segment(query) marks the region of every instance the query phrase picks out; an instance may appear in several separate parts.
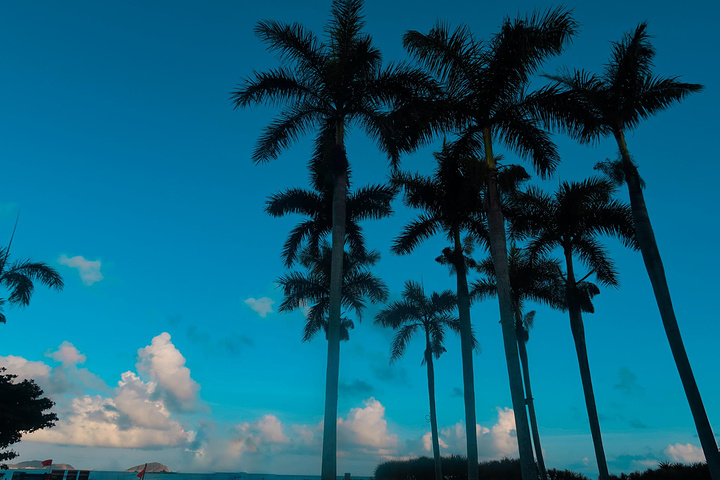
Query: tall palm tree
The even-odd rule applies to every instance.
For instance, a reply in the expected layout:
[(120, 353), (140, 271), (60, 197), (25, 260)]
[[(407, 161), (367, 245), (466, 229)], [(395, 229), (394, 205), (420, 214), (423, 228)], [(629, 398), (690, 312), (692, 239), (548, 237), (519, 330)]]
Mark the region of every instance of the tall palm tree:
[(641, 121), (683, 99), (688, 95), (703, 90), (702, 85), (677, 81), (677, 77), (656, 77), (652, 72), (655, 50), (649, 40), (647, 25), (643, 22), (621, 40), (613, 44), (611, 57), (602, 75), (597, 75), (581, 70), (548, 77), (556, 81), (549, 104), (543, 105), (546, 119), (558, 126), (583, 143), (590, 143), (612, 134), (620, 150), (620, 160), (615, 171), (627, 185), (637, 239), (652, 286), (663, 324), (713, 480), (720, 480), (720, 454), (682, 339), (673, 307), (664, 269), (642, 191), (643, 185), (636, 165), (628, 150), (625, 133), (636, 128)]
[(340, 318), (342, 295), (342, 263), (345, 239), (347, 157), (345, 150), (346, 129), (353, 124), (361, 127), (396, 164), (400, 151), (387, 108), (397, 100), (405, 101), (422, 92), (428, 84), (426, 76), (401, 66), (382, 67), (381, 53), (372, 44), (370, 36), (363, 32), (362, 0), (334, 0), (331, 9), (331, 18), (325, 29), (326, 43), (298, 23), (287, 25), (269, 21), (256, 24), (255, 34), (288, 65), (265, 72), (256, 73), (231, 94), (236, 108), (265, 103), (285, 105), (280, 114), (262, 133), (252, 158), (257, 163), (273, 160), (299, 136), (313, 129), (317, 131), (318, 144), (326, 144), (325, 139), (333, 138), (332, 145), (323, 150), (323, 157), (331, 159), (333, 188), (332, 227), (332, 263), (328, 337), (328, 354), (321, 476), (323, 480), (335, 480), (337, 471), (336, 453), (337, 445), (337, 411), (339, 368)]
[(425, 349), (422, 363), (427, 369), (431, 432), (436, 480), (443, 480), (441, 465), (435, 395), (435, 379), (433, 358), (438, 359), (446, 350), (443, 345), (446, 327), (459, 333), (460, 329), (460, 320), (451, 314), (457, 309), (457, 296), (448, 290), (439, 293), (433, 292), (428, 298), (419, 282), (406, 281), (401, 301), (394, 302), (379, 312), (374, 323), (397, 330), (392, 342), (391, 351), (391, 363), (399, 359), (405, 351), (408, 343), (415, 333), (421, 331), (425, 337)]
[[(530, 114), (532, 98), (526, 91), (530, 79), (545, 58), (559, 53), (575, 31), (576, 25), (566, 9), (554, 9), (545, 13), (504, 21), (499, 32), (487, 42), (481, 42), (464, 26), (451, 32), (442, 25), (437, 25), (427, 35), (412, 30), (405, 35), (404, 44), (411, 54), (437, 75), (443, 79), (448, 92), (444, 103), (452, 112), (447, 127), (459, 134), (456, 142), (474, 146), (476, 158), (486, 164), (489, 170), (487, 185), (486, 207), (491, 250), (498, 277), (498, 292), (503, 336), (513, 409), (520, 413), (524, 407), (523, 385), (514, 330), (514, 318), (507, 267), (507, 249), (500, 195), (497, 186), (497, 167), (493, 150), (493, 140), (498, 140), (522, 157), (531, 159), (536, 170), (543, 176), (551, 172), (559, 159), (554, 145), (546, 132), (539, 128), (538, 121)], [(515, 417), (523, 480), (533, 480), (537, 477), (532, 452), (532, 443), (526, 417), (517, 413)], [(473, 470), (470, 479), (476, 480), (478, 474)]]
[[(294, 271), (282, 276), (278, 281), (284, 293), (284, 299), (279, 308), (279, 312), (287, 312), (302, 308), (307, 308), (305, 325), (302, 338), (304, 342), (311, 340), (319, 330), (324, 330), (327, 338), (328, 334), (328, 322), (331, 263), (332, 263), (332, 248), (325, 242), (321, 242), (317, 249), (307, 246), (302, 249), (298, 257), (298, 262), (305, 271)], [(388, 290), (383, 281), (371, 273), (370, 269), (376, 264), (380, 257), (379, 253), (374, 251), (355, 252), (351, 250), (345, 254), (344, 262), (343, 295), (342, 304), (348, 312), (352, 312), (359, 321), (362, 317), (362, 311), (366, 305), (366, 298), (373, 304), (387, 300)], [(349, 330), (354, 329), (354, 323), (346, 314), (341, 317), (341, 340), (349, 341)]]
[[(508, 262), (512, 298), (515, 316), (515, 331), (523, 375), (525, 396), (540, 477), (543, 480), (547, 479), (547, 472), (542, 451), (530, 381), (529, 366), (526, 344), (529, 339), (529, 330), (532, 326), (535, 312), (531, 311), (523, 315), (524, 303), (529, 300), (548, 304), (554, 307), (561, 307), (564, 303), (563, 295), (558, 287), (560, 268), (558, 261), (544, 256), (533, 258), (527, 250), (511, 245)], [(494, 264), (491, 256), (478, 264), (476, 268), (485, 277), (472, 283), (471, 295), (480, 299), (497, 295), (497, 287)]]
[(477, 165), (460, 155), (458, 150), (452, 151), (445, 145), (441, 152), (435, 154), (437, 166), (433, 177), (398, 173), (394, 176), (393, 183), (404, 188), (404, 203), (408, 206), (422, 210), (421, 214), (404, 228), (392, 247), (392, 251), (397, 254), (409, 254), (423, 241), (437, 233), (444, 232), (452, 247), (448, 253), (455, 275), (461, 343), (468, 465), (470, 473), (477, 476), (478, 461), (473, 367), (472, 362), (473, 341), (470, 314), (470, 300), (467, 277), (467, 268), (461, 236), (463, 232), (470, 234), (473, 240), (483, 242), (487, 236), (483, 220), (482, 194), (484, 185), (480, 180)]
[[(582, 315), (583, 310), (593, 312), (588, 297), (582, 290), (582, 284), (590, 275), (594, 275), (598, 282), (606, 286), (616, 287), (618, 283), (615, 267), (606, 250), (596, 237), (603, 235), (610, 235), (618, 238), (627, 246), (637, 249), (629, 206), (613, 199), (615, 188), (608, 180), (593, 178), (580, 182), (563, 182), (552, 197), (533, 187), (517, 197), (519, 207), (513, 215), (513, 233), (525, 232), (533, 236), (527, 246), (532, 255), (546, 254), (555, 249), (561, 249), (565, 262), (566, 270), (564, 276), (565, 303), (569, 313), (571, 329), (577, 354), (591, 433), (601, 480), (610, 480), (608, 472), (591, 378)], [(579, 279), (575, 271), (574, 257), (588, 268), (588, 273)]]

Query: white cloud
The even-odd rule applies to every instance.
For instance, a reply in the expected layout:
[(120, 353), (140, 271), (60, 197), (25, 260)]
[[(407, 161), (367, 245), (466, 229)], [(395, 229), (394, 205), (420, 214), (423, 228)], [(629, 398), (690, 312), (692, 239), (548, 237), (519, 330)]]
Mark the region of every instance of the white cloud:
[[(428, 452), (432, 452), (432, 432), (427, 432), (422, 438), (424, 450)], [(449, 447), (442, 438), (438, 438), (438, 442), (441, 449), (445, 449)]]
[(262, 297), (258, 299), (251, 297), (244, 301), (244, 303), (257, 313), (261, 318), (266, 318), (268, 313), (273, 313), (272, 306), (275, 302), (268, 297)]
[(177, 411), (195, 411), (198, 406), (198, 393), (200, 386), (190, 376), (190, 371), (185, 365), (186, 360), (171, 341), (171, 337), (166, 331), (152, 339), (151, 345), (138, 350), (139, 361), (137, 367), (139, 372), (147, 372), (153, 380), (157, 380), (157, 385), (153, 393), (154, 397), (163, 399), (169, 409)]
[(80, 353), (74, 345), (67, 341), (63, 341), (61, 345), (59, 346), (57, 351), (46, 354), (45, 355), (66, 366), (71, 365), (83, 364), (86, 360), (86, 356)]
[[(35, 442), (82, 446), (130, 448), (183, 447), (190, 451), (200, 443), (196, 432), (183, 426), (175, 411), (185, 412), (199, 405), (198, 384), (190, 378), (190, 371), (184, 366), (185, 359), (172, 343), (168, 334), (164, 333), (154, 338), (150, 345), (138, 351), (138, 370), (149, 374), (149, 381), (143, 380), (140, 375), (130, 371), (123, 373), (115, 388), (111, 390), (96, 376), (84, 368), (77, 367), (87, 359), (72, 343), (65, 341), (56, 350), (45, 355), (61, 364), (52, 368), (43, 362), (36, 362), (13, 356), (0, 357), (0, 366), (7, 366), (8, 370), (20, 374), (22, 379), (33, 378), (58, 403), (54, 409), (59, 418), (56, 427), (27, 434), (24, 439)], [(263, 424), (268, 435), (277, 434), (271, 421)], [(87, 394), (86, 389), (100, 390), (101, 394)]]
[[(39, 430), (22, 438), (29, 441), (70, 445), (109, 447), (137, 448), (180, 445), (188, 441), (190, 435), (177, 422), (165, 416), (165, 422), (155, 424), (151, 427), (135, 424), (128, 417), (142, 407), (148, 400), (139, 398), (134, 402), (119, 406), (113, 398), (84, 395), (73, 400), (71, 413), (61, 417), (56, 426), (51, 429)], [(162, 406), (155, 404), (156, 409), (161, 410)]]
[(498, 422), (492, 426), (491, 431), (492, 445), (497, 453), (502, 456), (508, 456), (506, 457), (516, 456), (518, 452), (518, 446), (516, 436), (516, 429), (513, 409), (506, 407), (503, 409), (498, 408)]
[[(490, 460), (517, 456), (518, 450), (513, 409), (507, 407), (503, 408), (497, 407), (498, 419), (490, 428), (477, 424), (476, 429), (478, 448), (478, 455), (481, 460)], [(459, 421), (455, 424), (441, 429), (439, 437), (441, 442), (445, 443), (443, 454), (456, 454), (465, 455), (467, 451), (464, 421)], [(428, 441), (430, 441), (429, 433), (427, 433)]]
[(81, 256), (75, 256), (70, 258), (66, 255), (62, 254), (57, 261), (61, 264), (78, 270), (82, 281), (84, 285), (89, 286), (104, 279), (104, 277), (100, 271), (101, 267), (101, 260), (90, 261)]
[(705, 457), (702, 449), (689, 443), (685, 444), (677, 443), (673, 445), (669, 445), (664, 449), (664, 453), (672, 460), (676, 462), (687, 463), (705, 462)]
[(10, 355), (4, 357), (0, 357), (0, 367), (6, 368), (8, 373), (18, 375), (16, 381), (22, 381), (28, 379), (35, 379), (41, 386), (45, 384), (50, 374), (51, 368), (46, 363), (35, 361), (30, 361), (22, 357)]
[(345, 418), (338, 419), (338, 434), (339, 444), (341, 448), (343, 443), (347, 445), (354, 445), (384, 450), (390, 448), (396, 449), (398, 445), (398, 434), (389, 434), (387, 423), (384, 417), (385, 408), (376, 398), (371, 397), (364, 401), (364, 408), (353, 408)]

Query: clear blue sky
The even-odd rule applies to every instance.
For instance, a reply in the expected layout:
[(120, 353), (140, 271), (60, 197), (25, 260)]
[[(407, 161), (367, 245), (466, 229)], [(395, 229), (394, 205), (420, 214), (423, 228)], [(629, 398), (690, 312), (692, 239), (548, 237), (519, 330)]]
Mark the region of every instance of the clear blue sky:
[[(177, 471), (238, 470), (267, 473), (318, 474), (326, 349), (323, 338), (301, 344), (302, 313), (277, 314), (281, 295), (274, 282), (284, 271), (278, 256), (287, 233), (300, 218), (272, 219), (263, 212), (266, 197), (284, 188), (306, 186), (310, 141), (300, 141), (271, 164), (254, 167), (249, 156), (261, 129), (273, 116), (272, 108), (232, 111), (228, 93), (251, 72), (276, 66), (277, 60), (251, 33), (257, 20), (298, 21), (319, 34), (328, 16), (330, 1), (96, 2), (3, 2), (0, 6), (0, 72), (3, 100), (0, 109), (0, 153), (4, 180), (0, 196), (0, 238), (9, 238), (18, 210), (20, 219), (12, 256), (46, 261), (62, 272), (67, 288), (61, 293), (38, 288), (29, 309), (6, 309), (0, 364), (35, 379), (57, 403), (59, 427), (31, 436), (17, 446), (19, 461), (49, 458), (82, 468), (117, 469), (157, 460)], [(720, 432), (716, 305), (718, 216), (716, 125), (720, 105), (718, 69), (712, 55), (720, 41), (714, 27), (720, 12), (717, 2), (689, 0), (681, 4), (614, 0), (605, 3), (568, 1), (582, 30), (566, 53), (544, 67), (549, 73), (564, 65), (599, 70), (609, 55), (610, 42), (646, 19), (657, 50), (656, 72), (705, 84), (705, 91), (643, 123), (627, 140), (647, 183), (646, 196), (690, 358), (715, 432)], [(596, 300), (596, 313), (585, 317), (590, 361), (611, 473), (641, 469), (661, 461), (694, 460), (699, 444), (639, 254), (609, 242), (621, 273), (621, 289), (604, 291)], [(370, 308), (342, 350), (341, 366), (339, 471), (369, 475), (382, 459), (429, 453), (422, 439), (429, 431), (426, 380), (418, 342), (397, 365), (388, 366), (389, 335), (371, 323), (376, 308)], [(529, 349), (539, 423), (549, 466), (597, 474), (568, 320), (564, 314), (540, 306)], [(519, 2), (509, 9), (496, 2), (367, 1), (367, 28), (388, 61), (406, 59), (399, 40), (407, 29), (426, 31), (440, 18), (453, 26), (465, 21), (478, 36), (489, 36), (505, 16), (549, 6), (548, 2)], [(471, 316), (484, 352), (475, 357), (477, 411), (482, 459), (514, 455), (509, 393), (495, 301), (474, 306)], [(405, 280), (422, 278), (427, 289), (454, 288), (453, 279), (433, 261), (443, 241), (432, 242), (410, 258), (391, 256), (390, 241), (412, 214), (397, 201), (395, 217), (365, 225), (369, 243), (384, 256), (376, 269), (397, 299)], [(439, 422), (446, 453), (464, 453), (459, 341), (451, 337), (437, 368)], [(563, 163), (546, 188), (592, 175), (594, 162), (616, 155), (610, 140), (588, 148), (557, 135)], [(356, 187), (385, 179), (386, 161), (359, 131), (352, 131), (348, 146)], [(433, 169), (431, 149), (403, 158), (403, 168), (428, 174)]]

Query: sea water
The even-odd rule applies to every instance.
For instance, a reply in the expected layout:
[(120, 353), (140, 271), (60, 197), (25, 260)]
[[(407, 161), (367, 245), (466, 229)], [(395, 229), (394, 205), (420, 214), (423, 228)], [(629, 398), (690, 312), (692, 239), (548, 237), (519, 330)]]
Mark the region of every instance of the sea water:
[[(288, 475), (258, 474), (241, 472), (239, 473), (147, 473), (143, 480), (320, 480), (320, 475)], [(89, 480), (138, 480), (137, 476), (137, 472), (113, 471), (97, 471), (91, 470), (89, 476)], [(2, 480), (12, 480), (12, 473), (20, 470), (8, 470), (3, 472)], [(30, 474), (37, 475), (39, 480), (44, 472), (39, 470), (22, 470), (22, 471)], [(370, 480), (371, 477), (356, 476), (352, 476), (352, 480)], [(344, 477), (338, 477), (339, 480), (344, 480)]]

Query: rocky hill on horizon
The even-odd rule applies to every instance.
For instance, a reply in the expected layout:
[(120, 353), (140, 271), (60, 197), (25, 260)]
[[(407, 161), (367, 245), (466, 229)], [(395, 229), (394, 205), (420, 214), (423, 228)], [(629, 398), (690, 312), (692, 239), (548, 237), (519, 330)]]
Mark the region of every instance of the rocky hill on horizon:
[[(171, 473), (171, 470), (166, 466), (160, 463), (156, 462), (147, 462), (147, 468), (146, 473)], [(130, 472), (139, 472), (143, 470), (145, 464), (141, 464), (129, 468), (125, 471)]]

